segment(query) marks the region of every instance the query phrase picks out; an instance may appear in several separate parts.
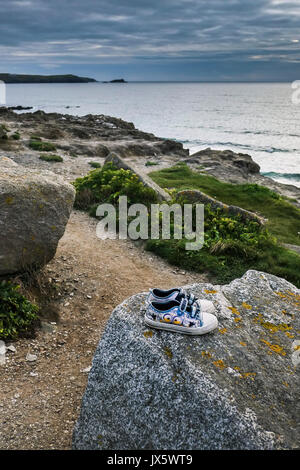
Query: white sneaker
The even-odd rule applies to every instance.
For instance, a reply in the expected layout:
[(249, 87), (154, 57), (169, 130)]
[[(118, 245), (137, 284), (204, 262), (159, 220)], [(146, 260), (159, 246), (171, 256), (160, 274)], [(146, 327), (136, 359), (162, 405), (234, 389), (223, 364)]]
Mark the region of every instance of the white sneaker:
[(201, 304), (203, 302), (195, 301), (191, 305), (187, 298), (183, 297), (180, 302), (177, 300), (170, 300), (166, 302), (160, 302), (150, 301), (145, 314), (145, 322), (149, 327), (191, 335), (200, 335), (205, 334), (217, 328), (218, 322), (216, 316), (208, 312), (202, 311)]

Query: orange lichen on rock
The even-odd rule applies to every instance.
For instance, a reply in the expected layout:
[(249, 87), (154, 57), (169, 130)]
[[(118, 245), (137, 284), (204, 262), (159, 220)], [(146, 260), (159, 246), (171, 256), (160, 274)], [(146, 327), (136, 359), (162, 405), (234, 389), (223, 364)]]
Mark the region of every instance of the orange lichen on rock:
[(280, 331), (287, 332), (293, 329), (293, 327), (285, 323), (278, 324), (276, 325), (270, 322), (264, 320), (264, 318), (262, 314), (258, 314), (258, 316), (254, 318), (254, 320), (256, 323), (260, 323), (261, 326), (266, 329), (272, 333), (276, 333)]
[(256, 373), (252, 372), (243, 372), (245, 373), (241, 373), (241, 377), (244, 378), (250, 378), (251, 380), (255, 380), (254, 379), (256, 375)]
[(244, 307), (246, 309), (251, 309), (252, 307), (252, 306), (244, 302), (242, 303), (242, 307)]
[(208, 358), (208, 359), (212, 357), (212, 354), (208, 351), (202, 351), (201, 354), (202, 357)]
[(223, 327), (225, 328), (219, 329), (219, 331), (221, 334), (225, 334), (227, 332), (227, 328)]
[(149, 330), (146, 331), (142, 334), (147, 338), (151, 338), (153, 336), (153, 332)]
[(218, 292), (219, 291), (214, 290), (210, 290), (204, 289), (204, 292), (207, 294), (214, 294)]
[(224, 364), (223, 360), (216, 360), (218, 361), (213, 361), (213, 364), (218, 368), (222, 370), (226, 367), (225, 362)]
[(240, 312), (234, 307), (226, 307), (232, 311), (232, 313), (233, 313), (238, 316), (240, 315)]
[(286, 351), (285, 353), (284, 348), (277, 344), (273, 344), (267, 341), (268, 340), (261, 339), (261, 341), (267, 345), (269, 347), (270, 351), (278, 354), (284, 356), (286, 355)]

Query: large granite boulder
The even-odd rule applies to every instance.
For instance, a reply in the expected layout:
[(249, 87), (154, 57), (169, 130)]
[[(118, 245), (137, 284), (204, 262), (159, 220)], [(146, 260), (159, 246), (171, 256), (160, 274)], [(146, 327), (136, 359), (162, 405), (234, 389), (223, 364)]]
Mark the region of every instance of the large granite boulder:
[(96, 352), (83, 399), (79, 418), (74, 430), (73, 449), (154, 449), (158, 450), (217, 449), (291, 449), (298, 446), (297, 421), (299, 414), (299, 372), (296, 368), (300, 361), (300, 341), (295, 339), (299, 327), (299, 307), (300, 291), (288, 282), (272, 275), (250, 270), (241, 279), (237, 279), (226, 285), (196, 284), (187, 288), (200, 297), (212, 301), (219, 321), (218, 329), (204, 336), (196, 337), (156, 330), (151, 330), (144, 325), (146, 293), (136, 295), (125, 301), (115, 309), (110, 318)]
[(0, 275), (12, 274), (24, 271), (30, 268), (42, 266), (51, 260), (55, 254), (58, 242), (63, 234), (72, 209), (75, 196), (75, 189), (60, 177), (48, 171), (35, 170), (22, 167), (8, 158), (2, 157), (0, 161)]

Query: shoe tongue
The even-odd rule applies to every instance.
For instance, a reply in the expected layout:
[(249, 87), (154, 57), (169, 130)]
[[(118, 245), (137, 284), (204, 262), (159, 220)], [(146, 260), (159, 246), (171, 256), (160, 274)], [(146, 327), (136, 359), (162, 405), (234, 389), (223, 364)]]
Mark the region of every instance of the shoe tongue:
[(183, 289), (180, 289), (180, 290), (176, 296), (175, 299), (176, 300), (179, 302), (181, 302), (182, 299), (186, 297), (186, 294)]

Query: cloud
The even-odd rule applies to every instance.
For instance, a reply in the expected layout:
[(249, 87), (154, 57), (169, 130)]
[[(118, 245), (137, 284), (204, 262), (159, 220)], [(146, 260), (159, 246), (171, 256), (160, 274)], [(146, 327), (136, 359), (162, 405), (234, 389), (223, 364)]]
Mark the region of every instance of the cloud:
[(216, 63), (216, 69), (224, 61), (245, 63), (247, 60), (252, 66), (256, 60), (259, 65), (264, 61), (279, 64), (293, 61), (296, 72), (300, 54), (298, 41), (300, 22), (300, 7), (298, 1), (274, 0), (95, 0), (36, 0), (13, 1), (0, 0), (0, 38), (1, 70), (6, 71), (12, 66), (21, 68), (35, 62), (38, 66), (53, 67), (76, 64), (85, 64), (98, 65), (139, 62), (160, 61), (168, 62), (177, 59), (179, 68), (184, 61), (197, 60), (201, 63), (209, 61)]

